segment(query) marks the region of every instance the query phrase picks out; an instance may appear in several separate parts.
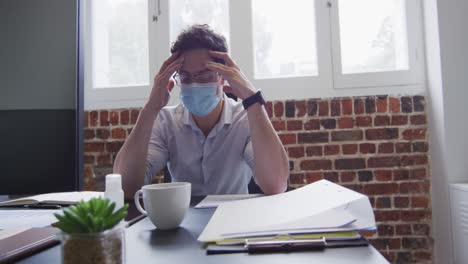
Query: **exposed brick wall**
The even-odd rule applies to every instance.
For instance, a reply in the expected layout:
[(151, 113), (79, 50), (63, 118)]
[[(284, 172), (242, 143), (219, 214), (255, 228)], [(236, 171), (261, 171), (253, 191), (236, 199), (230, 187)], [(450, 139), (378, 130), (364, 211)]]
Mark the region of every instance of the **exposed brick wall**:
[[(322, 179), (326, 179), (368, 195), (373, 206), (378, 227), (377, 233), (368, 235), (371, 243), (393, 263), (431, 262), (433, 243), (432, 237), (428, 137), (425, 98), (421, 96), (372, 96), (268, 102), (266, 107), (274, 127), (278, 133), (289, 155), (291, 168), (290, 177), (292, 187), (298, 187)], [(140, 109), (110, 110), (90, 111), (85, 113), (85, 189), (103, 189), (103, 175), (112, 171), (112, 162), (134, 124)]]

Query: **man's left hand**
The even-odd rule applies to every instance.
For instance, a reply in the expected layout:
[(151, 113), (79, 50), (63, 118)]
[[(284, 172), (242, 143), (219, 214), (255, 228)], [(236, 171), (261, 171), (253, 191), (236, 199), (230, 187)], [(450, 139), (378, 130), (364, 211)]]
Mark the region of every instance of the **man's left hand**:
[(224, 79), (228, 81), (229, 86), (224, 86), (224, 92), (232, 93), (239, 98), (243, 100), (249, 97), (257, 92), (255, 88), (241, 71), (235, 62), (231, 58), (228, 53), (213, 51), (209, 51), (209, 54), (214, 57), (224, 60), (226, 64), (225, 65), (211, 61), (206, 63), (206, 67), (211, 70), (215, 71), (223, 75)]

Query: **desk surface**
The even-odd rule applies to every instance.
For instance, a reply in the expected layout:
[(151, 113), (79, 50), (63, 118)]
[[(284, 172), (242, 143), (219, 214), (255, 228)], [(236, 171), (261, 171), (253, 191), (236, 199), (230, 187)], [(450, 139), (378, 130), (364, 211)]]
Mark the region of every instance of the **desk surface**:
[[(221, 263), (225, 264), (236, 263), (267, 263), (271, 264), (278, 263), (320, 263), (374, 264), (389, 263), (373, 246), (365, 247), (343, 248), (330, 248), (323, 251), (309, 252), (280, 253), (256, 255), (249, 255), (246, 253), (242, 253), (218, 255), (207, 255), (201, 243), (196, 240), (214, 212), (214, 209), (198, 209), (190, 208), (184, 220), (178, 229), (170, 231), (157, 230), (147, 217), (126, 230), (126, 257), (127, 263), (148, 263), (156, 261), (160, 263)], [(17, 263), (61, 263), (61, 255), (60, 246), (55, 246), (23, 260)]]

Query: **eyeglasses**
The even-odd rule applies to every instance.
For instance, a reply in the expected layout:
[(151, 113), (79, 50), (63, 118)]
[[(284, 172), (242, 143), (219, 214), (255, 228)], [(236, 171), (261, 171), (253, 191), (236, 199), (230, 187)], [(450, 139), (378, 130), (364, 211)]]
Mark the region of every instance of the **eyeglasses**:
[(201, 72), (193, 74), (188, 73), (184, 72), (176, 72), (174, 76), (177, 85), (185, 84), (198, 83), (206, 83), (215, 82), (217, 79), (218, 73), (210, 70), (206, 70)]

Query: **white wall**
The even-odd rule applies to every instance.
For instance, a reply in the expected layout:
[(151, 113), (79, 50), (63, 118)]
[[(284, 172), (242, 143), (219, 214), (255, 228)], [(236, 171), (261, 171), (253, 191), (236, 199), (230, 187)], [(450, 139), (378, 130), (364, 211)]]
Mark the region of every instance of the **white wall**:
[(424, 0), (424, 15), (425, 25), (428, 92), (428, 108), (430, 132), (433, 224), (433, 234), (435, 241), (435, 263), (453, 263), (450, 209), (448, 187), (449, 183), (468, 181), (468, 142), (465, 138), (468, 126), (466, 119), (468, 107), (465, 101), (468, 91), (468, 36), (467, 31), (468, 19), (465, 15), (468, 11), (468, 1), (462, 0)]

